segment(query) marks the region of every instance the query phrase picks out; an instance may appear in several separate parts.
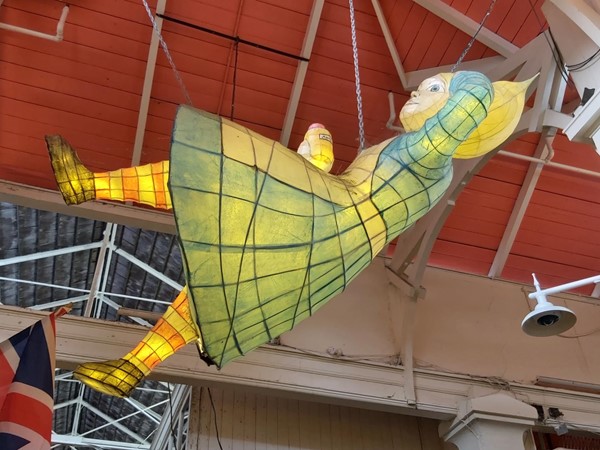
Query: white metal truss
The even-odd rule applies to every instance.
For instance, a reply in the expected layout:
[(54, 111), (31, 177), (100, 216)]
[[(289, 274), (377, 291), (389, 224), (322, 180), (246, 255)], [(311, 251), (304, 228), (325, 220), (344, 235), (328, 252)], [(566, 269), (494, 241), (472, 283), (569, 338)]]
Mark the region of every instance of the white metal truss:
[[(69, 434), (52, 434), (52, 449), (71, 449), (88, 448), (112, 450), (146, 449), (159, 450), (178, 450), (183, 448), (187, 434), (187, 419), (190, 390), (188, 386), (162, 383), (156, 388), (139, 388), (161, 395), (164, 399), (148, 406), (132, 398), (122, 400), (134, 411), (123, 416), (116, 408), (114, 415), (104, 412), (86, 400), (86, 392), (89, 388), (74, 379), (71, 372), (62, 373), (57, 369), (56, 384), (56, 393), (66, 383), (76, 383), (78, 387), (76, 396), (60, 403), (55, 404), (55, 411), (69, 407), (74, 409), (72, 428)], [(182, 289), (181, 285), (115, 245), (115, 238), (118, 225), (107, 222), (102, 241), (4, 259), (0, 259), (0, 266), (16, 265), (47, 258), (55, 258), (63, 255), (81, 252), (99, 252), (90, 289), (81, 289), (58, 284), (44, 283), (34, 280), (0, 277), (0, 282), (26, 284), (67, 290), (76, 294), (65, 299), (36, 304), (32, 309), (39, 310), (50, 310), (69, 303), (85, 303), (84, 317), (99, 318), (103, 308), (107, 307), (115, 310), (118, 316), (129, 315), (131, 320), (141, 325), (150, 326), (147, 321), (135, 316), (135, 310), (128, 309), (120, 310), (123, 299), (131, 299), (154, 304), (170, 304), (170, 299), (156, 299), (144, 298), (107, 291), (109, 269), (116, 261), (116, 254), (124, 258), (171, 287)], [(140, 435), (137, 430), (129, 428), (122, 422), (134, 416), (153, 423), (153, 432), (146, 436)], [(129, 437), (134, 442), (122, 442), (95, 438), (90, 435), (102, 429), (116, 429)], [(102, 424), (90, 430), (82, 430), (79, 425), (81, 414), (85, 411), (94, 414)], [(160, 414), (157, 410), (165, 411)]]

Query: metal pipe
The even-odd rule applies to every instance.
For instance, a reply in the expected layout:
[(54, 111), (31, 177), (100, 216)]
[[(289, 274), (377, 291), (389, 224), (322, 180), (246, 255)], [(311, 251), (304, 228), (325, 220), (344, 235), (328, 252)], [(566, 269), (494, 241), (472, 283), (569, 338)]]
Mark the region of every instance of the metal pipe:
[[(21, 27), (0, 22), (0, 29), (3, 29), (16, 32), (27, 35), (57, 42), (63, 41), (63, 34), (64, 26), (69, 10), (69, 6), (65, 5), (62, 10), (61, 15), (57, 24), (56, 34), (52, 35)], [(0, 6), (3, 4), (0, 0)]]
[(503, 150), (499, 150), (497, 154), (511, 158), (516, 159), (537, 163), (541, 163), (548, 167), (552, 167), (557, 169), (581, 174), (600, 178), (600, 172), (597, 172), (569, 165), (558, 163), (545, 159), (537, 158), (525, 155), (521, 155), (516, 153), (510, 152)]
[(536, 279), (535, 274), (532, 274), (534, 279), (534, 286), (536, 287), (536, 291), (528, 294), (528, 298), (537, 300), (541, 297), (545, 298), (546, 295), (550, 295), (563, 292), (571, 289), (583, 286), (589, 284), (600, 283), (600, 275), (598, 275), (580, 280), (549, 288), (541, 290), (539, 284)]
[(298, 56), (281, 50), (276, 49), (241, 38), (238, 36), (232, 36), (201, 26), (182, 20), (167, 16), (163, 14), (156, 14), (156, 16), (165, 20), (197, 30), (201, 31), (226, 39), (250, 46), (296, 60), (308, 62), (310, 60), (302, 56)]

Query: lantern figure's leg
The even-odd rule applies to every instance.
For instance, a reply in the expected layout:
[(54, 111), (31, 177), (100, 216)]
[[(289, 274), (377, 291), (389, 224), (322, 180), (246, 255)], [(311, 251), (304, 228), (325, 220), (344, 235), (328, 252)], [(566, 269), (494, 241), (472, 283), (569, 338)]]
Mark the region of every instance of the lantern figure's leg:
[(199, 336), (192, 318), (186, 289), (185, 287), (156, 324), (133, 350), (120, 359), (102, 362), (91, 362), (80, 365), (74, 372), (75, 377), (89, 386), (103, 393), (120, 397), (128, 397), (133, 390), (152, 370), (155, 366), (176, 352), (187, 344), (195, 341), (200, 345)]
[(169, 161), (163, 161), (156, 163), (105, 172), (94, 173), (85, 167), (70, 144), (60, 136), (46, 136), (47, 145), (58, 186), (63, 196), (65, 203), (72, 205), (95, 199), (99, 199), (123, 201), (132, 201), (145, 204), (162, 209), (172, 209), (172, 204), (167, 185), (169, 169)]

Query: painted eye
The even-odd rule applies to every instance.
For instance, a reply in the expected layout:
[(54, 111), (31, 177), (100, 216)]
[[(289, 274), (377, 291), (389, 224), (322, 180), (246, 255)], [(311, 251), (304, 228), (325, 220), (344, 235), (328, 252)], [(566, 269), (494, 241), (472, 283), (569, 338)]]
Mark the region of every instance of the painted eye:
[(441, 85), (436, 83), (436, 84), (431, 85), (428, 89), (430, 92), (440, 92), (442, 90), (442, 86)]

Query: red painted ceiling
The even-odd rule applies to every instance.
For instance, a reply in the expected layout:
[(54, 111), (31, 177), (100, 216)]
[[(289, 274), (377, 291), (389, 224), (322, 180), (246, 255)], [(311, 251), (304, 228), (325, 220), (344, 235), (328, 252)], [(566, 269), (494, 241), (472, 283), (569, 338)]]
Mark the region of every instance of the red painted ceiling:
[[(115, 169), (131, 163), (152, 29), (141, 0), (72, 0), (62, 42), (53, 42), (0, 29), (0, 179), (50, 189), (56, 189), (43, 140), (45, 134), (61, 133), (77, 148), (81, 157), (93, 170)], [(232, 40), (165, 20), (162, 34), (194, 106), (231, 118), (271, 138), (279, 140), (299, 61), (240, 42), (237, 47)], [(530, 274), (535, 271), (544, 285), (549, 286), (600, 274), (600, 183), (597, 177), (549, 167), (543, 171), (500, 277), (530, 284)], [(348, 2), (341, 0), (325, 0), (290, 138), (289, 148), (296, 148), (310, 123), (324, 122), (334, 135), (336, 160), (333, 172), (340, 172), (356, 154), (359, 136)], [(486, 276), (505, 232), (529, 163), (497, 154), (464, 190), (435, 244), (429, 264)], [(167, 16), (295, 55), (301, 54), (313, 2), (309, 0), (169, 0), (166, 7)], [(405, 72), (455, 64), (471, 37), (411, 0), (381, 0), (381, 5)], [(388, 92), (393, 92), (397, 111), (407, 99), (370, 0), (355, 0), (361, 83), (367, 143), (374, 144), (394, 134), (385, 125), (389, 115)], [(177, 105), (187, 100), (163, 51), (159, 49), (141, 159), (143, 163), (168, 158), (171, 126)], [(536, 37), (546, 26), (539, 1), (497, 0), (484, 27), (520, 48)], [(49, 0), (6, 0), (0, 8), (0, 21), (53, 34), (64, 2)], [(571, 143), (560, 133), (554, 143), (556, 162), (600, 172), (600, 158), (591, 146)], [(478, 22), (484, 17), (490, 3), (482, 0), (445, 0), (446, 5)], [(532, 155), (540, 138), (538, 133), (528, 133), (504, 147), (511, 152)], [(471, 62), (498, 54), (476, 41), (464, 60)], [(579, 291), (590, 295), (592, 285)], [(156, 1), (148, 2), (154, 12)]]

